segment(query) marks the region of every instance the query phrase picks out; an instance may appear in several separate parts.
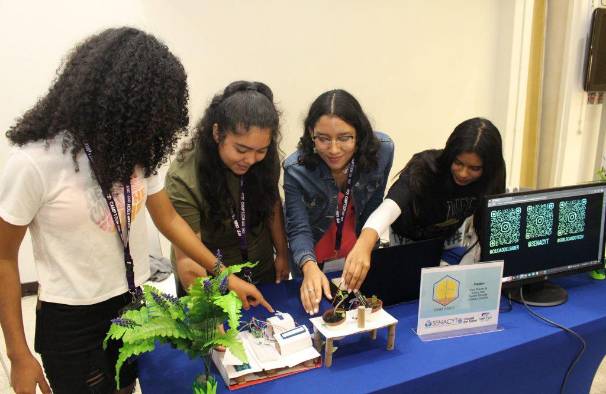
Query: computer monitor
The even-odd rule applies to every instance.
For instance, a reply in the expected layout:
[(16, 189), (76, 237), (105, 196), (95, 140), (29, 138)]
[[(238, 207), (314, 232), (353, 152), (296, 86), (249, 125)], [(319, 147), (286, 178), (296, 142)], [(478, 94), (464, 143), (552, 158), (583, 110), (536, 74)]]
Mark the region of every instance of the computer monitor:
[(502, 287), (509, 290), (514, 299), (519, 299), (522, 288), (525, 301), (533, 305), (548, 306), (557, 305), (566, 301), (567, 297), (565, 290), (546, 281), (551, 277), (595, 269), (603, 267), (606, 205), (606, 182), (490, 196), (487, 197), (481, 207), (481, 229), (479, 235), (481, 242), (481, 261), (504, 260)]

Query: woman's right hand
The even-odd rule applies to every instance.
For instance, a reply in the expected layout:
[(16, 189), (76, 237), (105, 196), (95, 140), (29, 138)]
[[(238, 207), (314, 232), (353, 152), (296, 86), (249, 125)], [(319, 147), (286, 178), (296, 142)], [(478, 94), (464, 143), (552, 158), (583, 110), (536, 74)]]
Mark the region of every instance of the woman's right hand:
[(45, 378), (44, 373), (40, 365), (33, 355), (30, 353), (22, 357), (11, 359), (11, 385), (16, 394), (36, 394), (36, 386), (39, 386), (40, 390), (43, 394), (50, 394), (51, 390), (49, 385)]
[(256, 306), (261, 305), (266, 308), (269, 312), (273, 313), (274, 311), (270, 304), (266, 301), (261, 293), (255, 285), (241, 279), (232, 273), (228, 278), (228, 288), (234, 291), (238, 295), (242, 302), (244, 310), (248, 310), (252, 304), (252, 306)]
[(302, 267), (302, 270), (304, 277), (300, 290), (300, 297), (305, 311), (311, 315), (317, 313), (318, 313), (320, 301), (322, 297), (322, 292), (328, 299), (332, 299), (328, 280), (324, 273), (321, 271), (316, 262), (312, 260), (308, 260)]
[(342, 286), (350, 292), (359, 290), (365, 279), (371, 263), (371, 254), (375, 244), (378, 239), (378, 235), (374, 229), (364, 228), (354, 246), (347, 256), (342, 274)]

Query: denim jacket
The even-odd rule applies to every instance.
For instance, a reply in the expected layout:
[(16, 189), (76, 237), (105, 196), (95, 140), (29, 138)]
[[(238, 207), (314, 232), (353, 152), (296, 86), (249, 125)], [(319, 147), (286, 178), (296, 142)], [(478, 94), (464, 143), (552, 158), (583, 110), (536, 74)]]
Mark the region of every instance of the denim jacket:
[[(323, 161), (312, 171), (299, 162), (300, 151), (295, 151), (284, 162), (285, 224), (292, 260), (293, 268), (301, 268), (302, 264), (308, 260), (316, 261), (314, 247), (324, 234), (335, 219), (338, 197), (338, 189), (330, 170)], [(380, 147), (377, 155), (378, 163), (376, 168), (364, 173), (354, 172), (353, 187), (352, 192), (356, 215), (356, 235), (360, 233), (363, 225), (369, 216), (382, 202), (389, 174), (392, 166), (394, 151), (393, 141), (384, 133), (374, 132), (380, 143)]]

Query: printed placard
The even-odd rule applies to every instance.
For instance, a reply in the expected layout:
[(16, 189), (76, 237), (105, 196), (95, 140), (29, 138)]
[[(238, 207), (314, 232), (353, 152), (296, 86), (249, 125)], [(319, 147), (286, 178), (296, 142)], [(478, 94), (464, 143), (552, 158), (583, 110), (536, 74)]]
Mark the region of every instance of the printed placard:
[(419, 304), (417, 334), (428, 339), (436, 339), (452, 336), (467, 335), (473, 332), (491, 331), (497, 328), (503, 266), (503, 260), (489, 263), (426, 268), (422, 268)]

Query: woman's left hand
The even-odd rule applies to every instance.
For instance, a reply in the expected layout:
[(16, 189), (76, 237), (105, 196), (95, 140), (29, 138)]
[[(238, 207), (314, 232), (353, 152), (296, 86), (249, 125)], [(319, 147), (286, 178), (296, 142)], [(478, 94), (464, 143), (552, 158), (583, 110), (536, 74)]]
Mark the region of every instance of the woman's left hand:
[(277, 255), (274, 262), (275, 266), (276, 276), (276, 284), (280, 283), (282, 279), (283, 280), (289, 280), (290, 269), (288, 263), (288, 258), (285, 256)]
[(230, 274), (228, 281), (228, 288), (236, 293), (242, 301), (242, 307), (247, 311), (251, 306), (256, 306), (261, 305), (270, 312), (274, 314), (274, 311), (270, 304), (266, 301), (261, 293), (256, 286), (246, 281), (241, 279), (233, 274)]

